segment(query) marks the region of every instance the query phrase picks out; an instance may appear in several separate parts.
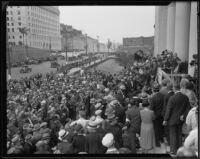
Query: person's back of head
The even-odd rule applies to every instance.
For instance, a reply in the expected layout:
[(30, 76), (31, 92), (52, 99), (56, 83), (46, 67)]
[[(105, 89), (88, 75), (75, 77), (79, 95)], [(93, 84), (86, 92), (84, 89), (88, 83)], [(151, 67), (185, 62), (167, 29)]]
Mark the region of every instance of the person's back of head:
[(173, 83), (169, 82), (168, 84), (167, 82), (167, 90), (172, 91), (173, 89)]
[(186, 88), (187, 83), (189, 83), (189, 80), (185, 78), (182, 78), (180, 84), (180, 88)]
[(173, 85), (173, 87), (175, 91), (179, 91), (180, 89), (180, 84), (177, 82), (176, 81)]

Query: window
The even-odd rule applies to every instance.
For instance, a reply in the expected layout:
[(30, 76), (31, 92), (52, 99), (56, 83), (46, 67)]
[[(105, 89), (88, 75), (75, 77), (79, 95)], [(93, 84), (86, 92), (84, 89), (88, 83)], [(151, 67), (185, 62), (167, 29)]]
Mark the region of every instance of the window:
[(9, 23), (7, 23), (7, 26), (9, 26)]
[(14, 39), (15, 39), (14, 35), (13, 38)]
[(6, 29), (9, 31), (7, 32), (10, 32), (10, 28)]
[(20, 11), (18, 9), (18, 15), (20, 15)]
[(23, 36), (20, 36), (20, 40), (22, 37)]
[(11, 15), (13, 15), (13, 12), (11, 10)]
[(21, 22), (18, 22), (18, 25), (21, 26)]
[(8, 39), (10, 39), (10, 36), (8, 36)]
[(11, 22), (13, 19), (13, 17), (11, 17)]
[(18, 17), (18, 20), (21, 20), (21, 17)]
[(9, 18), (9, 17), (6, 18), (8, 22)]
[(12, 26), (14, 26), (14, 23), (12, 23)]
[(12, 28), (12, 32), (14, 32), (14, 28)]

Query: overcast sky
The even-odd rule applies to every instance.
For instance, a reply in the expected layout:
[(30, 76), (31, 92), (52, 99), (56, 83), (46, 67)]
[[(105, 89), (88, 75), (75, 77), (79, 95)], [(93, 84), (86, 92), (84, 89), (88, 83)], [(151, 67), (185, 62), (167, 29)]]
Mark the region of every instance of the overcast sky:
[(155, 21), (155, 6), (60, 6), (60, 22), (68, 25), (72, 25), (74, 29), (82, 30), (85, 35), (85, 33), (94, 38), (96, 38), (98, 34), (100, 42), (107, 42), (108, 37), (112, 41), (122, 43), (122, 38), (125, 37), (151, 36), (155, 35), (154, 34), (154, 28), (153, 28)]

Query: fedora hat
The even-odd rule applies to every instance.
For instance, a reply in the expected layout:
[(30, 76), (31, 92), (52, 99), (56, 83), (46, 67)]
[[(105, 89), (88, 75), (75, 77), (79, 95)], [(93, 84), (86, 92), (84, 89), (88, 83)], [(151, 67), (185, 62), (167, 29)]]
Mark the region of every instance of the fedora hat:
[(40, 129), (40, 124), (38, 123), (34, 125), (34, 127), (33, 131), (36, 131)]
[(58, 134), (59, 135), (58, 139), (62, 141), (64, 138), (68, 136), (69, 132), (64, 129), (61, 129)]
[(96, 130), (98, 126), (98, 124), (94, 121), (89, 121), (87, 127), (88, 130)]
[(43, 133), (42, 136), (42, 140), (45, 140), (50, 139), (50, 134), (48, 133)]

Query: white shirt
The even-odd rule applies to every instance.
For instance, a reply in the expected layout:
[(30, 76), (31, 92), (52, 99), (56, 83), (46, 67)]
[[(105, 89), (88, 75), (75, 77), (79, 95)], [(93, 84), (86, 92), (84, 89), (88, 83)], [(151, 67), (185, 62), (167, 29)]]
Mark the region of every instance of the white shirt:
[(191, 148), (197, 152), (198, 150), (198, 128), (196, 127), (195, 129), (191, 131), (187, 138), (186, 138), (184, 143), (184, 147), (189, 148)]
[(197, 119), (196, 120), (196, 115), (195, 110), (196, 112), (196, 107), (195, 107), (191, 109), (188, 114), (186, 118), (186, 124), (191, 128), (189, 129), (193, 129), (192, 130), (198, 126)]
[(80, 124), (83, 128), (85, 128), (88, 122), (89, 121), (83, 118), (79, 118), (79, 119), (71, 123), (70, 126), (72, 126), (76, 124)]

